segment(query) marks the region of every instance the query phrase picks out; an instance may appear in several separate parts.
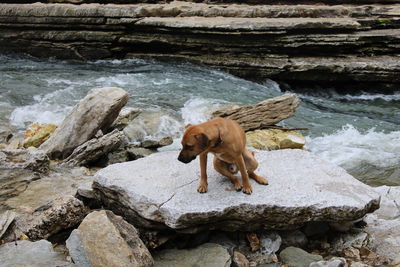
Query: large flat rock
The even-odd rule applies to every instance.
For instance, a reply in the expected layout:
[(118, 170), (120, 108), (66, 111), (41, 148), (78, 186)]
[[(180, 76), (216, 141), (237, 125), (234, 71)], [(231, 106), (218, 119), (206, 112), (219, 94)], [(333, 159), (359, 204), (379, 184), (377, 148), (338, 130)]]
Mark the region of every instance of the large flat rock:
[(212, 169), (212, 156), (210, 156), (208, 165), (209, 191), (205, 194), (199, 194), (196, 190), (200, 174), (198, 159), (186, 165), (176, 160), (179, 152), (173, 151), (157, 153), (139, 160), (109, 166), (96, 174), (93, 187), (107, 207), (117, 213), (122, 215), (130, 222), (140, 227), (159, 228), (170, 228), (181, 231), (197, 231), (204, 227), (231, 231), (238, 230), (273, 229), (290, 229), (298, 227), (309, 221), (322, 221), (335, 222), (355, 220), (378, 208), (380, 199), (378, 194), (369, 187), (349, 175), (344, 169), (320, 159), (309, 152), (298, 150), (280, 150), (267, 152), (259, 152), (255, 155), (261, 165), (257, 172), (269, 179), (270, 185), (259, 185), (252, 181), (254, 194), (248, 195), (235, 191), (230, 181)]

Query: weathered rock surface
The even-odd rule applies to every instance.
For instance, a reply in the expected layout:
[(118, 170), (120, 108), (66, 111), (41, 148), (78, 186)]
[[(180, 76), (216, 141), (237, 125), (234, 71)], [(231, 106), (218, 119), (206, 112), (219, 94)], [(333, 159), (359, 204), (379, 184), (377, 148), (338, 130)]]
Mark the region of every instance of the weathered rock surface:
[(37, 180), (41, 178), (40, 174), (29, 170), (21, 169), (0, 169), (0, 210), (3, 210), (7, 205), (5, 204), (5, 200), (17, 196), (26, 190), (26, 189), (31, 182)]
[[(368, 186), (363, 184), (348, 174), (341, 168), (320, 159), (308, 152), (300, 150), (279, 150), (268, 152), (259, 151), (256, 155), (259, 165), (258, 173), (268, 178), (270, 182), (268, 186), (253, 183), (253, 194), (247, 195), (235, 191), (229, 180), (216, 173), (211, 167), (208, 168), (209, 190), (206, 194), (199, 194), (196, 190), (200, 173), (198, 160), (185, 165), (176, 160), (179, 152), (160, 152), (136, 161), (112, 165), (98, 172), (95, 176), (93, 187), (108, 208), (125, 217), (129, 222), (139, 226), (162, 228), (167, 227), (182, 231), (195, 231), (202, 227), (228, 230), (281, 229), (289, 229), (298, 227), (309, 221), (349, 221), (357, 219), (379, 207), (379, 195)], [(213, 166), (210, 158), (209, 166)]]
[(25, 213), (17, 217), (15, 223), (16, 231), (20, 231), (30, 238), (30, 240), (34, 240), (47, 239), (48, 237), (61, 231), (78, 225), (84, 218), (88, 212), (88, 210), (81, 201), (72, 196), (65, 196), (54, 200), (42, 206), (36, 208), (33, 212)]
[[(46, 176), (39, 176), (30, 172), (25, 172), (15, 176), (11, 176), (9, 182), (4, 184), (4, 190), (1, 185), (0, 188), (5, 191), (0, 191), (0, 210), (9, 209), (13, 210), (19, 213), (26, 212), (31, 212), (37, 208), (50, 202), (57, 198), (67, 195), (75, 195), (79, 186), (82, 184), (91, 183), (93, 178), (87, 175), (79, 169), (70, 169), (67, 171), (57, 173)], [(3, 175), (0, 172), (0, 177)]]
[(27, 150), (23, 149), (4, 149), (0, 151), (0, 169), (25, 169), (42, 172), (47, 172), (48, 170), (50, 161), (46, 154), (42, 150), (30, 149)]
[[(400, 27), (398, 21), (400, 17), (398, 0), (383, 0), (387, 5), (370, 4), (379, 0), (365, 0), (344, 6), (338, 4), (349, 0), (335, 1), (333, 6), (314, 4), (311, 9), (309, 5), (292, 5), (272, 5), (274, 1), (267, 4), (259, 0), (247, 2), (251, 4), (257, 3), (261, 5), (246, 5), (241, 1), (241, 5), (187, 3), (175, 1), (171, 3), (116, 5), (116, 3), (128, 3), (133, 1), (112, 1), (112, 5), (86, 4), (79, 5), (65, 4), (2, 4), (0, 11), (0, 51), (24, 52), (43, 57), (56, 56), (61, 58), (90, 59), (152, 56), (163, 58), (180, 58), (202, 63), (244, 77), (261, 80), (267, 77), (297, 86), (304, 84), (342, 84), (354, 87), (354, 81), (360, 82), (360, 88), (386, 85), (396, 89), (400, 81), (398, 57)], [(85, 3), (84, 0), (54, 1), (64, 3), (72, 2)], [(109, 0), (101, 0), (102, 4)]]
[(210, 243), (207, 243), (193, 249), (184, 249), (180, 250), (176, 249), (169, 249), (163, 250), (159, 252), (154, 255), (155, 267), (165, 267), (174, 266), (178, 267), (193, 266), (199, 266), (222, 267), (227, 267), (231, 266), (231, 257), (228, 252), (227, 249), (219, 245)]
[(136, 229), (120, 217), (115, 215), (112, 212), (103, 210), (90, 213), (83, 221), (78, 228), (72, 232), (66, 243), (72, 258), (77, 265), (82, 267), (97, 266), (141, 266), (145, 267), (153, 265), (153, 260), (148, 250), (139, 237)]
[(99, 130), (103, 131), (109, 128), (117, 117), (121, 109), (128, 102), (128, 96), (127, 92), (120, 88), (114, 87), (107, 87), (103, 88), (96, 88), (89, 91), (85, 98), (80, 101), (70, 112), (66, 117), (62, 123), (46, 142), (41, 145), (40, 149), (44, 150), (52, 158), (65, 158), (71, 154), (75, 148), (81, 145), (94, 137)]
[(122, 108), (117, 118), (111, 127), (120, 130), (122, 130), (134, 119), (142, 112), (141, 109), (129, 107), (126, 107)]
[(213, 117), (222, 117), (231, 119), (237, 121), (242, 127), (246, 131), (263, 128), (261, 126), (273, 125), (279, 122), (284, 119), (288, 118), (294, 115), (296, 109), (300, 103), (300, 99), (294, 94), (286, 94), (281, 96), (273, 98), (267, 99), (255, 105), (243, 106), (229, 110), (224, 109), (221, 111), (217, 111), (213, 113)]
[(34, 147), (38, 147), (47, 140), (57, 127), (57, 125), (51, 124), (42, 124), (34, 123), (27, 128), (24, 139), (24, 144), (22, 145), (26, 148), (33, 146)]
[(17, 242), (17, 246), (14, 242), (7, 243), (0, 246), (0, 265), (3, 266), (33, 267), (54, 266), (70, 266), (71, 263), (65, 260), (63, 253), (55, 252), (51, 243), (45, 240), (35, 241), (37, 242), (33, 242), (22, 240)]
[(301, 149), (305, 145), (306, 141), (304, 136), (297, 132), (293, 131), (285, 131), (277, 129), (264, 129), (262, 130), (258, 130), (247, 132), (246, 135), (247, 146), (253, 147), (257, 149), (264, 150), (271, 150), (291, 148), (294, 149)]
[(116, 129), (112, 132), (97, 138), (92, 139), (77, 147), (68, 158), (65, 159), (62, 164), (68, 166), (85, 166), (95, 162), (102, 157), (115, 150), (119, 148), (126, 138), (124, 134)]

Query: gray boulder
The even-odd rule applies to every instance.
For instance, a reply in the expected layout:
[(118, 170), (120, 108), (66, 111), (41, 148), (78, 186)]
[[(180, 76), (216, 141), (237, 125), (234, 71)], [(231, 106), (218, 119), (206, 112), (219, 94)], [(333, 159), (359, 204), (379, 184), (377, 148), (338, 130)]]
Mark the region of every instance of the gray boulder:
[(7, 266), (30, 267), (57, 266), (69, 266), (71, 262), (67, 262), (63, 254), (59, 252), (54, 251), (52, 244), (46, 240), (42, 240), (34, 242), (24, 240), (20, 240), (22, 241), (17, 241), (17, 245), (13, 242), (7, 243), (0, 246), (0, 266)]
[(83, 99), (74, 107), (54, 133), (50, 137), (47, 141), (40, 146), (51, 158), (65, 158), (71, 154), (74, 149), (94, 137), (99, 130), (104, 131), (108, 129), (117, 117), (121, 109), (128, 102), (128, 96), (127, 92), (120, 88), (112, 87), (106, 87), (104, 88), (98, 88), (90, 90), (84, 99)]
[(299, 248), (293, 247), (288, 247), (281, 251), (279, 255), (283, 263), (287, 264), (292, 267), (309, 267), (311, 263), (323, 260), (323, 256), (311, 254)]
[(115, 215), (112, 212), (103, 210), (90, 213), (83, 221), (78, 228), (72, 232), (66, 243), (68, 249), (72, 258), (77, 265), (82, 267), (99, 266), (130, 266), (145, 267), (153, 265), (153, 260), (149, 252), (146, 247), (140, 239), (137, 231), (133, 226), (129, 224), (120, 217)]
[(125, 139), (126, 138), (124, 134), (116, 129), (112, 132), (97, 138), (92, 139), (77, 147), (72, 153), (69, 157), (64, 160), (63, 165), (70, 166), (81, 166), (88, 165), (99, 160), (103, 156), (107, 155), (108, 153), (118, 149)]
[(169, 249), (163, 250), (159, 252), (154, 255), (155, 267), (168, 267), (172, 266), (179, 267), (197, 266), (218, 267), (227, 267), (231, 266), (231, 257), (228, 252), (226, 248), (217, 244), (207, 243), (193, 249)]
[(259, 163), (258, 173), (269, 179), (270, 185), (259, 185), (252, 181), (253, 193), (248, 195), (235, 191), (230, 181), (213, 171), (210, 155), (208, 165), (209, 191), (205, 194), (200, 194), (196, 191), (200, 173), (198, 159), (186, 165), (176, 160), (179, 152), (173, 151), (156, 153), (136, 161), (112, 165), (97, 172), (94, 178), (93, 188), (105, 206), (124, 216), (127, 220), (135, 225), (153, 228), (170, 228), (181, 231), (197, 231), (204, 227), (231, 231), (240, 230), (244, 231), (262, 229), (291, 229), (299, 227), (310, 221), (350, 221), (361, 218), (367, 213), (376, 210), (379, 206), (379, 195), (368, 186), (355, 179), (339, 167), (320, 159), (308, 152), (300, 150), (279, 150), (281, 151), (259, 152), (255, 155)]

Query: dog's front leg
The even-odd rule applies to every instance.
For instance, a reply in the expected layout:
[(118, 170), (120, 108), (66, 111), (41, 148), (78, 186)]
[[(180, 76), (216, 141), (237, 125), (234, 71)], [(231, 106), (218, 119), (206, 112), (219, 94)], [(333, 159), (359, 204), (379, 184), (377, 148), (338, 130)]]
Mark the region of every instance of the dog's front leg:
[(242, 178), (242, 187), (243, 185), (242, 191), (247, 194), (251, 194), (252, 192), (252, 187), (250, 183), (249, 178), (246, 167), (244, 159), (242, 155), (242, 154), (237, 158), (236, 163), (238, 165)]
[(200, 165), (201, 173), (200, 182), (197, 191), (200, 193), (206, 193), (208, 189), (207, 174), (207, 153), (203, 153), (201, 154), (200, 155)]

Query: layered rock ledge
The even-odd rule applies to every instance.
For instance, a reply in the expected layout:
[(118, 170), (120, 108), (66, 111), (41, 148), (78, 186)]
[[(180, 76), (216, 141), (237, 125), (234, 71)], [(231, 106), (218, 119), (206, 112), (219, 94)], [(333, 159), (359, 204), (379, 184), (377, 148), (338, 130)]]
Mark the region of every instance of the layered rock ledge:
[(259, 80), (269, 78), (296, 86), (321, 84), (339, 87), (384, 88), (394, 90), (400, 85), (400, 37), (400, 4), (385, 2), (386, 5), (371, 4), (367, 5), (236, 5), (175, 2), (160, 4), (80, 4), (82, 5), (37, 3), (31, 4), (0, 4), (0, 52), (24, 52), (41, 57), (55, 56), (61, 58), (86, 60), (109, 58), (152, 57), (162, 59), (184, 59), (204, 64), (242, 77)]
[(111, 165), (96, 174), (93, 187), (98, 196), (107, 208), (124, 217), (129, 222), (139, 227), (158, 229), (172, 229), (183, 232), (195, 232), (205, 228), (229, 231), (241, 230), (246, 231), (264, 229), (291, 229), (299, 227), (311, 221), (339, 222), (356, 220), (379, 207), (380, 196), (368, 186), (360, 182), (348, 174), (341, 168), (318, 158), (308, 152), (300, 150), (280, 150), (268, 152), (258, 152), (256, 156), (260, 164), (258, 173), (268, 178), (270, 182), (268, 186), (256, 184), (253, 180), (253, 194), (248, 195), (235, 191), (230, 181), (213, 170), (211, 159), (208, 164), (209, 190), (206, 194), (199, 194), (196, 190), (200, 173), (198, 160), (186, 165), (176, 160), (178, 152), (160, 152), (132, 162)]

